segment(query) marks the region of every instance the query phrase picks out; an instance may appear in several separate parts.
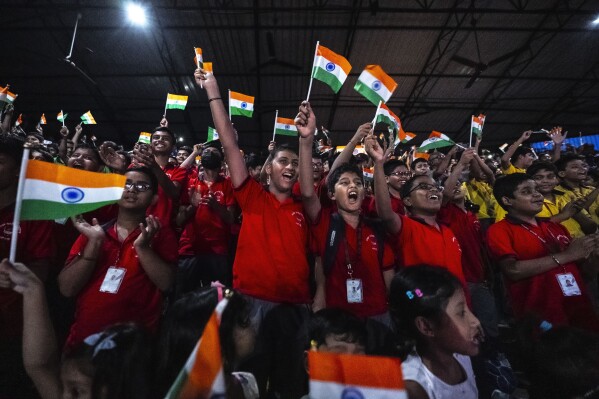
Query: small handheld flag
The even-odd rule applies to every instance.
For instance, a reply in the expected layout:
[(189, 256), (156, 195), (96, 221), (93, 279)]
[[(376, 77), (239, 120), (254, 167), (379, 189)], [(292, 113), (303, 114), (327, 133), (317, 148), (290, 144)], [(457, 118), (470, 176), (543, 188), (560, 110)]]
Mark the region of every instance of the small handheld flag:
[(471, 122), (470, 142), (470, 146), (472, 146), (472, 135), (474, 134), (481, 138), (485, 119), (485, 115), (481, 114), (477, 116), (472, 115)]
[(57, 119), (60, 123), (61, 121), (64, 127), (64, 125), (65, 121), (68, 115), (69, 114), (64, 114), (62, 110), (58, 113), (57, 118)]
[(275, 123), (275, 134), (289, 136), (297, 136), (298, 134), (297, 128), (293, 119), (277, 117)]
[(203, 60), (202, 49), (197, 47), (194, 47), (195, 54), (194, 58), (194, 62), (198, 68), (203, 68)]
[(400, 143), (404, 144), (408, 142), (413, 139), (416, 135), (415, 134), (410, 132), (406, 132), (402, 129), (400, 129), (395, 143), (396, 145)]
[(449, 138), (449, 137), (442, 133), (437, 131), (433, 131), (429, 136), (429, 138), (424, 141), (418, 149), (419, 152), (423, 152), (427, 150), (455, 145), (455, 142)]
[(380, 103), (380, 105), (375, 116), (375, 123), (381, 122), (386, 124), (395, 130), (401, 129), (401, 123), (399, 117), (395, 114), (384, 104)]
[(208, 133), (206, 142), (210, 142), (219, 139), (219, 135), (217, 131), (213, 128), (209, 126), (208, 129)]
[(17, 126), (21, 125), (23, 121), (22, 118), (22, 114), (19, 114), (19, 115), (15, 123), (15, 126)]
[(151, 144), (151, 139), (152, 133), (146, 132), (141, 132), (138, 141), (140, 143), (147, 144)]
[(360, 75), (357, 82), (354, 87), (355, 90), (362, 95), (375, 105), (378, 105), (379, 101), (386, 103), (390, 98), (397, 86), (397, 84), (390, 76), (385, 73), (379, 65), (367, 65), (363, 72)]
[(340, 55), (321, 45), (317, 44), (316, 55), (313, 66), (311, 78), (313, 78), (321, 81), (328, 85), (337, 94), (347, 78), (352, 68), (347, 59)]
[(10, 104), (12, 104), (18, 95), (13, 93), (8, 90), (10, 86), (7, 83), (6, 87), (1, 87), (0, 85), (0, 102), (4, 102)]
[(213, 63), (211, 62), (204, 62), (203, 64), (203, 68), (207, 73), (208, 74), (213, 74)]
[(47, 122), (45, 116), (45, 114), (43, 113), (40, 118), (39, 124), (42, 125), (46, 124)]
[(254, 107), (254, 102), (255, 98), (253, 97), (229, 90), (229, 116), (236, 115), (248, 117), (252, 118)]
[(167, 99), (165, 107), (165, 114), (167, 109), (177, 109), (184, 110), (186, 106), (188, 100), (188, 96), (180, 95), (173, 94), (167, 93)]
[(81, 117), (82, 124), (97, 124), (97, 123), (94, 118), (90, 111), (89, 111), (84, 114)]

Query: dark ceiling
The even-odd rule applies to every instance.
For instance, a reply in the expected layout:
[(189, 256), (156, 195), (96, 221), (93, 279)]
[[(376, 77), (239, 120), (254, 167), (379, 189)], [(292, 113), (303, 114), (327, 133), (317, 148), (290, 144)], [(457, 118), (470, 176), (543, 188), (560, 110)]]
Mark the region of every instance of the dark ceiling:
[[(45, 131), (50, 135), (59, 129), (54, 116), (62, 109), (68, 114), (71, 126), (89, 109), (99, 124), (85, 129), (102, 139), (115, 139), (131, 145), (141, 131), (155, 127), (161, 118), (167, 92), (190, 95), (186, 111), (168, 111), (171, 127), (189, 144), (206, 140), (207, 125), (212, 125), (205, 94), (193, 86), (193, 46), (202, 47), (205, 61), (212, 61), (224, 96), (228, 88), (256, 97), (254, 118), (234, 117), (241, 147), (252, 150), (265, 147), (271, 137), (275, 109), (279, 109), (279, 116), (293, 117), (308, 88), (310, 70), (316, 41), (345, 56), (353, 66), (350, 76), (337, 96), (322, 82), (314, 82), (311, 99), (320, 123), (331, 131), (336, 144), (344, 144), (359, 125), (372, 119), (376, 108), (352, 89), (358, 76), (366, 64), (378, 64), (399, 83), (388, 105), (401, 117), (405, 130), (417, 133), (416, 144), (434, 130), (442, 131), (457, 141), (468, 141), (471, 113), (487, 113), (484, 135), (487, 145), (499, 145), (518, 136), (523, 130), (562, 126), (573, 134), (599, 134), (599, 26), (591, 23), (599, 17), (599, 1), (528, 0), (404, 0), (284, 0), (173, 0), (140, 2), (149, 10), (150, 24), (144, 28), (129, 25), (124, 12), (124, 2), (96, 0), (2, 0), (1, 12), (3, 24), (0, 46), (0, 86), (10, 82), (12, 91), (20, 95), (14, 106), (24, 115), (26, 129), (33, 129), (43, 111), (50, 122)], [(63, 60), (69, 51), (76, 14), (81, 14), (72, 60), (94, 83)]]

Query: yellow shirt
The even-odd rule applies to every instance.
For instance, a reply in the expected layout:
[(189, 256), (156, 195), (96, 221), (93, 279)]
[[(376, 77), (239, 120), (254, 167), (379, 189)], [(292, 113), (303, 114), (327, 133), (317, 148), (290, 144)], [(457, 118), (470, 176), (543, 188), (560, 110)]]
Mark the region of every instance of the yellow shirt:
[(479, 211), (477, 215), (479, 219), (494, 218), (495, 214), (495, 207), (496, 201), (493, 195), (492, 187), (487, 183), (483, 181), (479, 181), (475, 179), (472, 179), (465, 184), (471, 201), (475, 204), (479, 206)]
[[(585, 197), (593, 191), (592, 187), (571, 188), (563, 184), (558, 185), (555, 189), (564, 193), (562, 196), (564, 201), (564, 205), (577, 199), (581, 199)], [(573, 237), (581, 237), (585, 235), (582, 230), (580, 224), (571, 218), (561, 223), (561, 224), (565, 226)], [(596, 214), (594, 218), (593, 216), (583, 209), (580, 213), (588, 217), (589, 217), (597, 223), (599, 219)], [(593, 210), (593, 207), (597, 208), (596, 200), (590, 209)]]
[(510, 163), (509, 167), (504, 169), (503, 166), (501, 169), (504, 175), (505, 174), (506, 175), (516, 173), (526, 173), (526, 169), (518, 168), (514, 166), (514, 165)]

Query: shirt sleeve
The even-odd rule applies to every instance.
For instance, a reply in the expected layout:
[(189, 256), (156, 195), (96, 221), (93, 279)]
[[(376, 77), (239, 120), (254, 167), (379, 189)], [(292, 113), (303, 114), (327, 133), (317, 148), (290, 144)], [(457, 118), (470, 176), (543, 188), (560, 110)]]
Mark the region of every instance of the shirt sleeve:
[(232, 206), (236, 205), (236, 202), (234, 192), (232, 185), (232, 184), (229, 179), (227, 179), (225, 185), (224, 191), (225, 197), (225, 206), (229, 207)]
[(487, 234), (487, 239), (490, 253), (496, 261), (511, 257), (512, 258), (518, 258), (517, 253), (513, 245), (512, 236), (503, 224), (495, 224), (489, 227)]
[(54, 221), (33, 221), (28, 223), (27, 230), (28, 232), (27, 237), (24, 237), (25, 243), (23, 252), (22, 254), (24, 263), (36, 260), (52, 258), (55, 254), (54, 227)]
[(324, 256), (326, 240), (327, 240), (328, 231), (330, 224), (331, 212), (326, 209), (328, 208), (321, 208), (321, 209), (317, 217), (317, 221), (314, 223), (309, 222), (310, 230), (310, 244), (311, 252), (317, 256)]
[(235, 198), (243, 211), (249, 210), (251, 205), (253, 204), (258, 197), (264, 194), (264, 188), (260, 184), (250, 177), (248, 176), (244, 182), (238, 187), (234, 188)]
[(152, 242), (152, 247), (160, 258), (174, 266), (175, 266), (178, 258), (178, 244), (177, 239), (175, 233), (172, 228), (168, 227), (162, 227), (158, 233), (154, 238)]
[(80, 253), (83, 252), (84, 249), (88, 241), (87, 237), (85, 235), (81, 234), (79, 236), (73, 245), (65, 262), (65, 266), (72, 262), (75, 257)]

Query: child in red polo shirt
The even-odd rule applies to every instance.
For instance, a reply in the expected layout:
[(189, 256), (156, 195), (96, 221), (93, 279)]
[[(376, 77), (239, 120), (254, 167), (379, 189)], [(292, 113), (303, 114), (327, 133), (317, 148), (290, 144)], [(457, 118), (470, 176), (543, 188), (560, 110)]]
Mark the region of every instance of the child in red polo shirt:
[(427, 175), (416, 175), (408, 180), (402, 187), (400, 193), (406, 208), (411, 216), (399, 215), (393, 211), (384, 173), (384, 152), (374, 135), (366, 137), (365, 143), (367, 152), (375, 162), (374, 171), (375, 193), (376, 205), (379, 216), (383, 221), (388, 232), (392, 234), (396, 253), (399, 257), (400, 266), (405, 267), (426, 264), (444, 267), (454, 274), (466, 288), (466, 283), (462, 269), (462, 251), (458, 242), (451, 229), (437, 222), (437, 215), (441, 207), (443, 195), (443, 188)]
[(272, 159), (265, 167), (270, 179), (268, 191), (248, 175), (244, 160), (237, 143), (236, 134), (223, 103), (217, 82), (213, 74), (207, 74), (203, 69), (196, 69), (194, 76), (198, 87), (202, 84), (206, 91), (214, 122), (225, 153), (236, 198), (243, 214), (243, 218), (233, 270), (233, 287), (248, 296), (252, 305), (251, 320), (257, 328), (266, 313), (279, 303), (306, 304), (312, 303), (309, 285), (309, 269), (307, 257), (308, 243), (308, 227), (303, 214), (302, 202), (292, 197), (292, 188), (298, 177), (298, 155), (288, 148), (278, 147), (272, 152)]
[(125, 174), (127, 179), (122, 198), (118, 202), (119, 212), (115, 222), (101, 227), (95, 219), (90, 224), (81, 219), (74, 221), (75, 227), (82, 233), (71, 250), (65, 266), (58, 278), (60, 290), (63, 295), (77, 298), (75, 318), (67, 342), (68, 347), (78, 344), (86, 337), (116, 323), (134, 321), (153, 331), (157, 328), (162, 308), (162, 293), (170, 289), (175, 277), (175, 264), (177, 257), (177, 242), (171, 228), (162, 229), (159, 220), (152, 216), (145, 217), (147, 208), (156, 201), (157, 180), (148, 168), (131, 168)]
[(515, 317), (520, 318), (530, 312), (554, 325), (568, 325), (595, 330), (599, 330), (599, 322), (587, 293), (587, 289), (582, 277), (581, 267), (595, 275), (597, 262), (595, 257), (589, 258), (599, 243), (597, 233), (572, 240), (566, 228), (549, 220), (536, 218), (543, 206), (543, 196), (536, 188), (536, 184), (528, 175), (516, 173), (497, 180), (494, 189), (494, 195), (499, 203), (508, 213), (507, 218), (491, 226), (487, 233), (489, 248), (504, 274)]
[[(304, 102), (296, 118), (296, 123), (300, 137), (300, 182), (305, 211), (310, 221), (315, 253), (327, 262), (326, 249), (329, 244), (327, 239), (333, 216), (341, 217), (343, 223), (339, 233), (343, 237), (340, 241), (332, 264), (323, 266), (323, 262), (317, 262), (316, 270), (317, 282), (317, 294), (315, 298), (315, 308), (334, 307), (346, 310), (360, 317), (376, 317), (383, 321), (388, 318), (387, 311), (387, 291), (394, 274), (393, 266), (394, 258), (389, 246), (382, 242), (377, 242), (377, 236), (361, 215), (361, 208), (365, 193), (362, 171), (356, 165), (342, 164), (335, 168), (327, 178), (328, 193), (336, 204), (337, 211), (333, 212), (330, 208), (323, 208), (310, 178), (311, 166), (311, 153), (316, 125), (315, 117), (308, 102)], [(383, 259), (379, 259), (378, 245), (384, 245)]]

